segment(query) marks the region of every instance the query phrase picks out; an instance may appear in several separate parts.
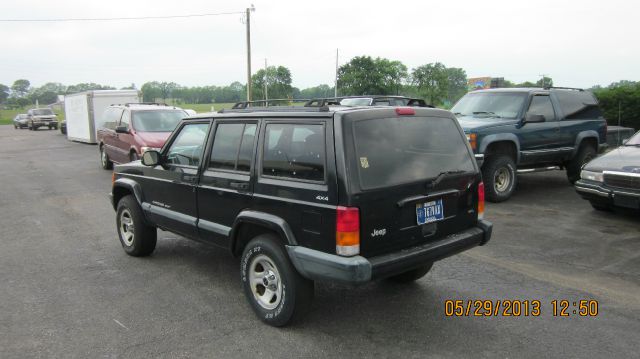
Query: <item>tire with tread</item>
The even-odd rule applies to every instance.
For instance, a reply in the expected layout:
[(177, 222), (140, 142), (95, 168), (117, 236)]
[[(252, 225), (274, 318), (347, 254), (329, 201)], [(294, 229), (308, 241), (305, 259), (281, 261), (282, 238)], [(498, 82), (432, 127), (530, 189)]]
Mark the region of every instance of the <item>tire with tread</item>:
[[(486, 199), (491, 202), (502, 202), (510, 198), (515, 190), (517, 183), (517, 172), (515, 162), (510, 155), (503, 154), (496, 154), (488, 157), (485, 161), (482, 167), (482, 175), (485, 188)], [(507, 177), (501, 180), (509, 182), (498, 182), (502, 175)]]
[(584, 165), (596, 157), (597, 153), (592, 144), (586, 143), (581, 144), (577, 153), (567, 164), (566, 169), (567, 177), (569, 181), (572, 185), (578, 180), (580, 179), (580, 173)]
[[(273, 234), (263, 234), (257, 236), (250, 241), (244, 249), (241, 258), (241, 279), (245, 295), (256, 315), (264, 322), (273, 326), (280, 327), (299, 320), (309, 311), (314, 295), (314, 282), (301, 276), (291, 262), (280, 239)], [(260, 296), (259, 285), (255, 288), (250, 278), (256, 275), (253, 271), (258, 266), (253, 263), (266, 259), (275, 266), (278, 277), (278, 285), (281, 285), (281, 296), (275, 307), (271, 309), (265, 308), (255, 296)], [(262, 273), (266, 273), (267, 269), (262, 269)], [(263, 292), (267, 288), (263, 286)]]
[(113, 163), (109, 158), (108, 154), (106, 153), (104, 149), (104, 145), (101, 144), (99, 149), (100, 153), (100, 157), (101, 167), (106, 170), (111, 170), (113, 167)]
[(389, 281), (397, 283), (410, 283), (415, 281), (423, 277), (430, 271), (433, 266), (433, 263), (422, 266), (418, 268), (396, 275), (388, 278)]
[[(148, 256), (154, 251), (157, 241), (157, 229), (146, 224), (144, 220), (144, 216), (141, 208), (133, 195), (126, 195), (118, 201), (116, 221), (118, 235), (122, 246), (125, 252), (129, 255), (137, 257)], [(132, 238), (128, 239), (124, 237), (123, 223), (127, 226), (133, 225), (133, 229), (131, 230)], [(126, 224), (126, 221), (130, 221), (130, 224)]]

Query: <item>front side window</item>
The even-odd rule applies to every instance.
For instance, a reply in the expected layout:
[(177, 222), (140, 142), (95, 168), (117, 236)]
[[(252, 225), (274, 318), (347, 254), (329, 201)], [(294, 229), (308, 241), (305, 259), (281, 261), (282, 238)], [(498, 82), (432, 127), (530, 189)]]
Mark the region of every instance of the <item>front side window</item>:
[(315, 181), (324, 181), (325, 143), (324, 126), (319, 124), (273, 124), (267, 124), (263, 156), (263, 163), (262, 174), (267, 176), (280, 177), (302, 180)]
[(556, 119), (552, 103), (549, 96), (534, 96), (529, 107), (529, 113), (534, 114), (544, 115), (547, 122), (548, 121), (553, 121)]
[(182, 128), (171, 145), (166, 155), (167, 159), (165, 163), (169, 164), (187, 166), (199, 166), (205, 144), (205, 140), (208, 132), (209, 124), (207, 123), (197, 123), (195, 124), (188, 124), (183, 127)]
[(250, 168), (251, 160), (253, 156), (254, 142), (257, 124), (227, 123), (229, 124), (219, 124), (217, 128), (214, 140), (209, 167), (217, 169), (235, 170), (239, 171), (248, 172)]

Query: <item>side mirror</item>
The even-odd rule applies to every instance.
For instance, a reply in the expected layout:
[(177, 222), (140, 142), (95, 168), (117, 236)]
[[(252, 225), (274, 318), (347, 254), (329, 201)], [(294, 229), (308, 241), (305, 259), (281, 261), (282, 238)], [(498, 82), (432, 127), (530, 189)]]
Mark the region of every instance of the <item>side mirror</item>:
[(115, 132), (118, 133), (123, 133), (121, 134), (129, 133), (129, 129), (128, 126), (124, 125), (120, 125), (122, 126), (116, 126), (115, 128)]
[(156, 166), (160, 163), (161, 155), (158, 151), (152, 150), (147, 150), (147, 151), (143, 153), (141, 161), (143, 165), (148, 166)]
[(527, 113), (524, 120), (524, 123), (538, 123), (545, 122), (546, 120), (545, 116), (540, 114)]

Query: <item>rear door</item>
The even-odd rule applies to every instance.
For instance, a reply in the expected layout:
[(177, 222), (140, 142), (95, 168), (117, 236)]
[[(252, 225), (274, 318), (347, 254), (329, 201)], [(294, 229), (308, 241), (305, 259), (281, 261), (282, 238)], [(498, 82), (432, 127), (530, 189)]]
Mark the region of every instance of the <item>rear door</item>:
[(255, 157), (258, 124), (258, 120), (232, 121), (217, 120), (214, 125), (215, 131), (209, 152), (208, 161), (205, 165), (197, 190), (199, 219), (198, 228), (200, 238), (225, 247), (229, 247), (228, 235), (235, 219), (240, 211), (250, 206), (253, 189), (251, 178)]
[(475, 225), (477, 218), (477, 186), (480, 181), (479, 173), (466, 139), (454, 118), (427, 116), (399, 116), (392, 110), (370, 118), (358, 118), (352, 121), (345, 121), (343, 125), (347, 147), (346, 155), (350, 174), (350, 194), (348, 206), (359, 208), (361, 225), (360, 232), (361, 255), (371, 256), (433, 241)]

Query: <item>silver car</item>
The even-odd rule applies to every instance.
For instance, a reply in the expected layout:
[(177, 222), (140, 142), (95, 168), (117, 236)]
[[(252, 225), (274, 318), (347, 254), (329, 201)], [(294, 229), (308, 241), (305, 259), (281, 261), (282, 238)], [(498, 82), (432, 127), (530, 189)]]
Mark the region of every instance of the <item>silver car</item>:
[(14, 117), (13, 122), (15, 130), (16, 129), (22, 129), (28, 127), (28, 120), (29, 118), (27, 114), (19, 114)]

